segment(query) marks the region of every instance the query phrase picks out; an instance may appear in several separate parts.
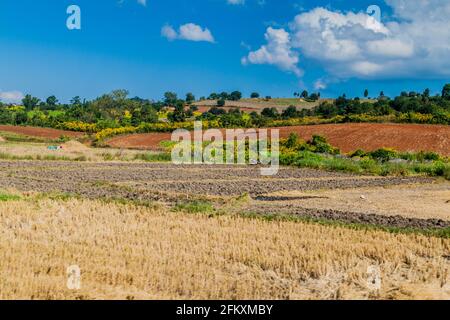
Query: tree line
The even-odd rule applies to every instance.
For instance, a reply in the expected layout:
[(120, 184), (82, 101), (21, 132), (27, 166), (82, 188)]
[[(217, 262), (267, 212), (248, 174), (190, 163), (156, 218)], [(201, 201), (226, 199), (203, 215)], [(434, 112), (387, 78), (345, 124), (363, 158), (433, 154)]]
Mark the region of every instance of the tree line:
[[(6, 104), (0, 102), (0, 124), (25, 125), (60, 128), (67, 122), (76, 122), (95, 125), (97, 130), (142, 125), (142, 124), (167, 122), (178, 123), (194, 119), (218, 122), (220, 126), (248, 127), (252, 126), (259, 127), (268, 125), (275, 120), (284, 120), (314, 117), (325, 119), (332, 119), (338, 116), (341, 122), (350, 121), (352, 116), (363, 115), (376, 116), (403, 115), (423, 115), (423, 122), (450, 124), (450, 84), (446, 84), (442, 90), (442, 94), (431, 96), (428, 88), (421, 93), (415, 92), (402, 92), (399, 96), (392, 98), (386, 97), (382, 91), (376, 99), (371, 100), (356, 98), (347, 98), (345, 94), (333, 100), (320, 100), (320, 93), (309, 94), (305, 91), (301, 93), (295, 93), (294, 96), (308, 100), (321, 101), (316, 107), (309, 109), (299, 109), (294, 106), (290, 106), (282, 111), (275, 107), (263, 109), (261, 113), (253, 112), (249, 114), (236, 109), (225, 111), (222, 102), (227, 100), (236, 101), (242, 99), (242, 93), (238, 91), (217, 93), (213, 93), (207, 97), (202, 97), (198, 100), (218, 100), (217, 106), (212, 107), (208, 112), (202, 114), (198, 112), (195, 96), (191, 93), (187, 93), (184, 99), (180, 99), (175, 92), (166, 92), (160, 101), (154, 101), (137, 97), (129, 98), (129, 92), (125, 90), (117, 90), (91, 100), (82, 99), (78, 96), (71, 99), (69, 103), (60, 103), (54, 95), (42, 100), (29, 94), (25, 96), (20, 105)], [(255, 99), (261, 97), (255, 92), (250, 96)], [(367, 89), (363, 96), (368, 96)], [(403, 116), (399, 119), (409, 119)]]

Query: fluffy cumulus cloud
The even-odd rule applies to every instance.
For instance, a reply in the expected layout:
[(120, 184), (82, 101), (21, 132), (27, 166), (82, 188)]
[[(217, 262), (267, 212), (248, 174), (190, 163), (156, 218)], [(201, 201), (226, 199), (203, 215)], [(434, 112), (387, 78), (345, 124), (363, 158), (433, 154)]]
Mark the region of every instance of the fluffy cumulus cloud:
[[(379, 22), (364, 12), (337, 12), (322, 8), (317, 8), (297, 15), (290, 24), (289, 30), (284, 37), (290, 40), (286, 42), (272, 42), (270, 52), (289, 52), (288, 56), (296, 58), (290, 60), (290, 66), (276, 64), (270, 59), (250, 59), (250, 57), (258, 57), (267, 56), (265, 46), (246, 57), (244, 62), (274, 64), (286, 70), (292, 70), (297, 67), (299, 57), (315, 60), (322, 64), (332, 77), (343, 78), (353, 77), (364, 78), (435, 77), (450, 77), (450, 2), (441, 0), (384, 0), (393, 10), (393, 16), (386, 22)], [(324, 85), (322, 80), (317, 87)]]
[(182, 40), (194, 41), (198, 42), (202, 41), (214, 43), (214, 38), (212, 34), (209, 29), (203, 28), (200, 26), (192, 23), (188, 23), (180, 26), (176, 31), (172, 26), (168, 25), (164, 26), (161, 31), (161, 35), (171, 41), (179, 39)]
[(9, 103), (20, 102), (24, 97), (23, 93), (19, 91), (0, 91), (0, 99), (1, 101)]
[(242, 61), (243, 65), (250, 64), (267, 64), (276, 66), (282, 70), (292, 72), (298, 76), (302, 75), (302, 71), (298, 68), (299, 59), (299, 55), (296, 51), (292, 51), (290, 35), (285, 29), (276, 29), (269, 27), (265, 35), (267, 43), (257, 50), (249, 53), (248, 56), (243, 58)]

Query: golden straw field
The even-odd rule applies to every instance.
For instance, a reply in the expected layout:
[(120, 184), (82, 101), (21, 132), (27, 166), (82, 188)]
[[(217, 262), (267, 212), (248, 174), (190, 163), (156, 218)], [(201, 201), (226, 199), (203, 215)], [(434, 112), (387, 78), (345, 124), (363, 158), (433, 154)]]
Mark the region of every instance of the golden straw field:
[[(358, 230), (342, 227), (292, 221), (272, 221), (246, 218), (232, 215), (190, 214), (186, 212), (174, 212), (162, 205), (144, 206), (106, 201), (69, 198), (64, 200), (32, 196), (0, 202), (0, 299), (319, 299), (423, 299), (450, 299), (449, 273), (450, 265), (450, 240), (414, 234), (394, 234), (381, 231)], [(81, 270), (81, 290), (68, 290), (66, 270), (69, 265), (78, 265)], [(371, 290), (368, 284), (368, 269), (371, 265), (381, 270), (381, 290)]]

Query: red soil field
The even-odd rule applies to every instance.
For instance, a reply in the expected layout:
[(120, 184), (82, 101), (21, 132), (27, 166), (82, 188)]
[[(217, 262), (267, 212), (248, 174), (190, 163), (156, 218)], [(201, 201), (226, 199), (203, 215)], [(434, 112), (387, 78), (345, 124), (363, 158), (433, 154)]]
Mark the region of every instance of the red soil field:
[(82, 137), (83, 133), (54, 129), (50, 128), (30, 127), (15, 126), (7, 125), (0, 125), (0, 131), (9, 132), (23, 135), (27, 136), (43, 138), (48, 139), (57, 139), (62, 136), (67, 136), (73, 138)]
[[(450, 156), (450, 126), (440, 125), (393, 124), (336, 124), (307, 126), (285, 127), (280, 128), (280, 137), (284, 138), (288, 137), (290, 133), (295, 132), (303, 139), (310, 139), (312, 135), (317, 134), (325, 136), (332, 145), (338, 147), (344, 152), (350, 152), (359, 149), (363, 149), (369, 151), (384, 147), (394, 148), (395, 150), (415, 152), (422, 151), (433, 151), (446, 156)], [(138, 149), (159, 150), (159, 142), (171, 139), (171, 133), (149, 133), (147, 134), (137, 134), (115, 137), (108, 141), (108, 145), (113, 147)]]

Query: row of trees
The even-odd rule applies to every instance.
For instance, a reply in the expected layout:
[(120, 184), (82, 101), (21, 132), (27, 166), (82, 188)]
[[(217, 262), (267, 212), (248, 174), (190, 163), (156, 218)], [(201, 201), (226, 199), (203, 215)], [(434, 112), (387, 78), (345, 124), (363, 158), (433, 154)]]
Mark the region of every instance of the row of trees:
[[(90, 101), (75, 96), (68, 104), (61, 104), (55, 96), (51, 96), (42, 101), (38, 98), (29, 95), (25, 96), (20, 106), (0, 104), (0, 124), (27, 125), (51, 127), (58, 127), (65, 122), (77, 121), (89, 124), (95, 124), (99, 128), (116, 128), (122, 126), (137, 126), (143, 123), (155, 123), (160, 121), (160, 111), (167, 107), (171, 107), (170, 111), (165, 111), (168, 121), (175, 122), (182, 122), (195, 116), (204, 119), (220, 119), (225, 124), (233, 124), (238, 125), (244, 123), (249, 126), (249, 121), (257, 126), (273, 119), (287, 119), (314, 116), (326, 118), (356, 114), (385, 115), (396, 113), (415, 113), (431, 115), (438, 119), (447, 119), (450, 112), (450, 83), (443, 88), (441, 95), (431, 96), (430, 90), (426, 89), (422, 93), (412, 92), (403, 92), (392, 100), (381, 93), (376, 101), (368, 101), (357, 98), (349, 99), (344, 95), (334, 100), (323, 101), (315, 108), (308, 110), (304, 109), (300, 110), (292, 106), (281, 112), (274, 108), (265, 108), (261, 114), (253, 113), (248, 115), (238, 111), (226, 112), (222, 109), (215, 107), (202, 116), (196, 114), (195, 97), (192, 93), (187, 93), (185, 99), (179, 99), (176, 93), (166, 92), (162, 101), (153, 101), (137, 97), (129, 98), (127, 90), (116, 90)], [(218, 98), (219, 106), (227, 100), (239, 100), (243, 96), (237, 91), (230, 93), (223, 93), (219, 95), (212, 94), (210, 98)], [(304, 92), (299, 96), (310, 98), (314, 96)], [(255, 98), (260, 96), (254, 93)]]

